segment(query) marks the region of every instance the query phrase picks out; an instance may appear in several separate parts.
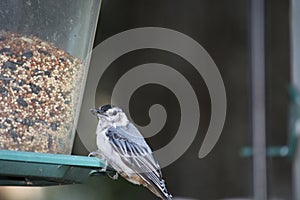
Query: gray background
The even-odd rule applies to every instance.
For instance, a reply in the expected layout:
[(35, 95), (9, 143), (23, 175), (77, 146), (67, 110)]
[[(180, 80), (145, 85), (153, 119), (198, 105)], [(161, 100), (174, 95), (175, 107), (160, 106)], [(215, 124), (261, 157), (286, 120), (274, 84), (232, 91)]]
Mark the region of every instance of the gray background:
[[(165, 52), (150, 50), (143, 50), (130, 53), (115, 61), (108, 72), (116, 77), (125, 69), (138, 64), (156, 61), (160, 63), (171, 65), (189, 78), (197, 92), (200, 103), (201, 115), (200, 130), (192, 145), (184, 155), (171, 165), (163, 169), (163, 174), (167, 181), (168, 188), (173, 195), (207, 200), (243, 197), (252, 197), (252, 165), (251, 158), (242, 158), (239, 153), (242, 147), (251, 145), (250, 103), (249, 99), (250, 81), (249, 7), (250, 0), (230, 0), (225, 1), (211, 0), (188, 0), (184, 1), (174, 0), (103, 0), (95, 46), (104, 40), (122, 31), (139, 27), (152, 26), (169, 28), (184, 33), (199, 42), (209, 53), (218, 67), (224, 81), (228, 103), (226, 120), (223, 132), (217, 144), (211, 153), (203, 159), (198, 158), (199, 149), (209, 122), (210, 112), (210, 101), (205, 84), (201, 78), (194, 73), (186, 62), (175, 55)], [(289, 43), (289, 1), (275, 0), (266, 0), (267, 21), (266, 26), (267, 58), (267, 145), (283, 145), (287, 143), (288, 99), (287, 90), (290, 78)], [(104, 177), (92, 177), (86, 184), (66, 186), (59, 186), (44, 188), (40, 192), (39, 188), (28, 188), (32, 194), (38, 195), (43, 192), (38, 199), (84, 199), (89, 200), (138, 199), (149, 200), (155, 198), (150, 192), (142, 187), (135, 186), (122, 179), (115, 181)], [(147, 123), (146, 110), (150, 104), (159, 102), (164, 105), (168, 113), (168, 121), (162, 132), (147, 140), (153, 149), (159, 149), (172, 139), (177, 128), (179, 111), (178, 103), (170, 91), (156, 85), (148, 85), (137, 91), (132, 99), (131, 108), (136, 123), (143, 124)], [(291, 160), (284, 158), (267, 158), (268, 181), (269, 197), (276, 199), (291, 199)], [(97, 102), (109, 101), (110, 90), (113, 85), (113, 79), (108, 78), (102, 81), (106, 83), (105, 88), (99, 88), (98, 93), (95, 98)], [(73, 152), (75, 154), (88, 155), (77, 137)], [(20, 190), (12, 189), (13, 193), (24, 194)], [(1, 18), (1, 25), (10, 20)], [(4, 199), (2, 192), (0, 199)]]
[[(196, 0), (182, 1), (126, 1), (103, 0), (102, 7), (95, 45), (115, 34), (133, 28), (148, 26), (153, 26), (169, 28), (183, 33), (191, 37), (201, 44), (208, 52), (217, 65), (224, 81), (228, 100), (227, 116), (223, 132), (217, 144), (211, 153), (203, 159), (198, 159), (197, 155), (206, 130), (208, 125), (210, 114), (210, 102), (206, 87), (201, 77), (196, 76), (185, 61), (169, 53), (156, 50), (142, 50), (133, 52), (123, 56), (112, 64), (106, 75), (117, 77), (122, 74), (122, 70), (127, 70), (136, 65), (154, 61), (172, 66), (189, 77), (197, 93), (200, 103), (201, 115), (200, 130), (192, 145), (182, 157), (171, 165), (163, 169), (163, 173), (170, 191), (176, 196), (191, 197), (201, 199), (215, 199), (235, 197), (252, 197), (252, 166), (251, 159), (241, 157), (239, 151), (243, 146), (251, 145), (250, 124), (250, 104), (249, 99), (250, 83), (249, 14), (249, 1), (230, 0), (226, 1), (200, 1)], [(273, 0), (266, 3), (267, 19), (266, 26), (267, 54), (267, 139), (268, 145), (281, 145), (286, 144), (287, 136), (287, 104), (288, 98), (287, 91), (289, 80), (289, 7), (288, 1)], [(172, 138), (178, 122), (178, 104), (169, 91), (157, 85), (147, 85), (136, 92), (131, 102), (131, 112), (137, 117), (133, 117), (136, 123), (143, 124), (147, 123), (147, 109), (149, 105), (158, 102), (166, 106), (168, 114), (168, 121), (162, 132), (148, 140), (153, 149), (157, 149), (163, 146)], [(291, 161), (284, 158), (268, 158), (268, 180), (270, 197), (291, 199), (291, 178), (290, 169)], [(124, 181), (114, 181), (104, 178), (98, 182), (94, 177), (91, 184), (102, 184), (94, 187), (98, 188), (102, 195), (108, 195), (110, 199), (133, 199), (153, 199), (153, 195), (144, 189), (133, 186)], [(99, 89), (96, 98), (96, 102), (109, 102), (109, 95), (115, 80), (108, 78), (103, 79), (105, 86)], [(80, 147), (79, 140), (74, 152), (79, 153), (84, 152)], [(106, 189), (100, 189), (103, 185)]]

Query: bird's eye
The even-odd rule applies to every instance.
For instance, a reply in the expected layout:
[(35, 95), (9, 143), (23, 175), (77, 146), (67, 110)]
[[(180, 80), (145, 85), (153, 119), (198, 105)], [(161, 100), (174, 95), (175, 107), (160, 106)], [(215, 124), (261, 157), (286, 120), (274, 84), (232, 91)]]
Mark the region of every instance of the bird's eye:
[(115, 116), (117, 113), (117, 111), (115, 111), (111, 114)]

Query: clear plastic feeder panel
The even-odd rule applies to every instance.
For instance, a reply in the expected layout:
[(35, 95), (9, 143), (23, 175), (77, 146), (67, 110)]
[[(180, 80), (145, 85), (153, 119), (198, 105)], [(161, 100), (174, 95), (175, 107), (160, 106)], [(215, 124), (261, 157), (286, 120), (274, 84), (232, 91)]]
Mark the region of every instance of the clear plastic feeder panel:
[(88, 55), (92, 48), (93, 41), (100, 7), (100, 0), (53, 0), (49, 1), (33, 0), (0, 0), (0, 149), (52, 153), (71, 154), (75, 131), (89, 62)]

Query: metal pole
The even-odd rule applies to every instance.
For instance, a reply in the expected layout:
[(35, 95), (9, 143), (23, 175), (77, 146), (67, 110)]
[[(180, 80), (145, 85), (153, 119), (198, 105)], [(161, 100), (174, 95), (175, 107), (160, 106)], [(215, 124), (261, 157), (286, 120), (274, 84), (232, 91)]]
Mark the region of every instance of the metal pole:
[[(292, 0), (290, 1), (291, 5), (290, 7), (291, 9), (291, 61), (292, 67), (291, 72), (292, 82), (294, 86), (298, 89), (299, 92), (300, 88), (300, 23), (300, 1), (298, 0)], [(293, 164), (293, 185), (294, 199), (300, 199), (300, 150), (299, 145), (298, 146), (295, 153)], [(298, 139), (298, 145), (300, 141), (299, 142), (300, 139)]]
[(252, 114), (252, 125), (253, 147), (253, 191), (255, 200), (267, 200), (267, 182), (266, 159), (266, 122), (265, 99), (265, 30), (265, 10), (264, 6), (265, 2), (264, 0), (251, 0), (251, 25), (250, 29), (251, 33), (251, 80)]

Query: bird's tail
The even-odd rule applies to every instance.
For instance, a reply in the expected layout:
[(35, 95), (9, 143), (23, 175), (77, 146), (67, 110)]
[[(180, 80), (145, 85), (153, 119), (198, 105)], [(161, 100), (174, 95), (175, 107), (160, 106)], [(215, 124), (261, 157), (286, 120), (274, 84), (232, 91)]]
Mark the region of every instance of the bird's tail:
[(173, 200), (172, 197), (173, 196), (169, 194), (169, 196), (165, 199), (168, 200)]
[(161, 182), (161, 189), (160, 187), (162, 194), (165, 196), (163, 197), (167, 199), (165, 200), (172, 200), (172, 196), (168, 191), (166, 187), (165, 182), (163, 179)]
[(157, 196), (159, 196), (164, 200), (172, 200), (172, 196), (168, 191), (166, 187), (165, 182), (166, 181), (162, 180), (161, 179), (160, 184), (156, 185), (156, 192), (153, 192), (157, 194)]
[(166, 185), (164, 185), (163, 195), (165, 196), (166, 200), (172, 200), (172, 196), (168, 191), (166, 187)]

